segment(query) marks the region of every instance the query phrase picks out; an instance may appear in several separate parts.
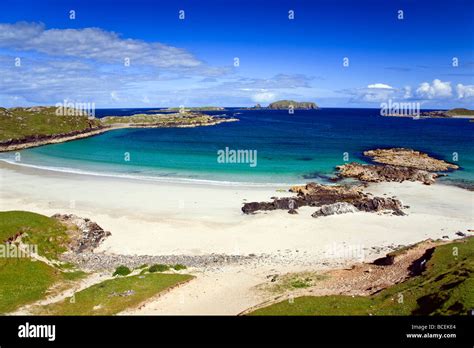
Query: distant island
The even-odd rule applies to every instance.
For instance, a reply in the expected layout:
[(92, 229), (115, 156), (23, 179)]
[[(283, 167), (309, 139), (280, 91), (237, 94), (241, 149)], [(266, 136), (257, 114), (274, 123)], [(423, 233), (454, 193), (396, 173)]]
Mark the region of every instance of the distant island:
[(210, 106), (203, 106), (201, 107), (172, 107), (164, 109), (159, 110), (155, 110), (153, 111), (162, 112), (179, 112), (198, 111), (222, 111), (226, 109), (224, 107)]
[(316, 103), (312, 102), (300, 102), (292, 100), (280, 100), (269, 104), (267, 107), (263, 107), (259, 104), (257, 104), (253, 107), (245, 108), (246, 109), (252, 109), (250, 110), (256, 109), (279, 110), (288, 110), (292, 108), (294, 110), (312, 110), (317, 109), (319, 108)]
[(38, 106), (29, 108), (23, 107), (7, 108), (0, 108), (0, 152), (12, 151), (54, 143), (59, 143), (94, 136), (114, 129), (131, 128), (168, 128), (173, 127), (180, 128), (187, 127), (210, 126), (225, 122), (239, 121), (235, 118), (223, 118), (190, 111), (170, 113), (144, 114), (135, 114), (131, 116), (108, 116), (98, 119), (76, 109), (65, 108), (62, 112), (58, 114), (58, 108), (54, 107)]
[(462, 118), (474, 118), (474, 110), (472, 110), (464, 108), (455, 108), (445, 111), (443, 110), (439, 111), (435, 111), (423, 112), (419, 115), (423, 117), (444, 118), (455, 118), (453, 117)]
[(303, 110), (318, 109), (318, 106), (313, 102), (299, 102), (291, 100), (281, 100), (269, 104), (268, 109), (283, 110), (289, 110), (292, 106), (294, 110)]

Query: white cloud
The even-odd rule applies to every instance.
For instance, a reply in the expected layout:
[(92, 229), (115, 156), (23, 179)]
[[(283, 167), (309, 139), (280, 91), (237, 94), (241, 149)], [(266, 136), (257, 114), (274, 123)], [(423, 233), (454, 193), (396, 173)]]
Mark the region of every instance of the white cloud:
[(258, 103), (269, 103), (277, 99), (275, 93), (267, 91), (263, 91), (258, 93), (257, 93), (252, 96), (252, 100)]
[[(140, 40), (123, 38), (118, 34), (97, 28), (73, 29), (46, 29), (43, 24), (21, 22), (14, 24), (0, 24), (0, 50), (8, 53), (0, 56), (0, 106), (26, 105), (53, 104), (63, 99), (96, 102), (96, 105), (146, 105), (150, 102), (143, 95), (153, 95), (153, 101), (156, 94), (172, 95), (176, 86), (185, 81), (226, 76), (232, 69), (228, 67), (209, 66), (185, 50), (156, 42), (147, 42)], [(15, 67), (15, 57), (21, 57), (21, 66)], [(130, 58), (130, 66), (124, 66), (125, 58)]]
[(452, 88), (450, 82), (443, 82), (439, 79), (435, 79), (432, 83), (426, 82), (421, 83), (416, 90), (416, 94), (419, 98), (426, 99), (448, 98), (452, 96)]
[(117, 91), (111, 91), (110, 94), (110, 98), (111, 96), (112, 100), (116, 101), (120, 101), (120, 99), (118, 95)]
[(374, 89), (392, 89), (394, 88), (389, 85), (381, 83), (374, 83), (376, 84), (371, 84), (367, 86), (367, 88)]
[(403, 89), (403, 97), (404, 99), (408, 99), (412, 97), (412, 90), (411, 86), (405, 86)]
[(126, 39), (115, 33), (96, 28), (70, 29), (48, 29), (41, 23), (18, 22), (14, 24), (0, 24), (0, 47), (14, 49), (22, 51), (34, 51), (52, 56), (71, 57), (89, 59), (108, 63), (123, 64), (126, 58), (130, 59), (130, 65), (148, 65), (163, 68), (171, 68), (175, 67), (186, 68), (195, 68), (204, 64), (186, 50), (156, 42), (147, 42), (135, 39)]
[(456, 89), (457, 94), (459, 99), (469, 98), (474, 97), (474, 85), (469, 85), (457, 84)]
[(243, 90), (266, 90), (271, 89), (294, 88), (310, 88), (310, 81), (315, 78), (301, 74), (278, 74), (274, 76), (269, 78), (241, 78), (236, 81), (231, 82), (233, 88), (239, 88)]

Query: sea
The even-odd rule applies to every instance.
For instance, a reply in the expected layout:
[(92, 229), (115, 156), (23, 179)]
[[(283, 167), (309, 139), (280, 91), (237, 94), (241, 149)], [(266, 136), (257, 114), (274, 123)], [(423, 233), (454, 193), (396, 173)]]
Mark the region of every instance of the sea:
[[(259, 110), (228, 108), (221, 111), (214, 111), (205, 113), (225, 118), (238, 118), (239, 122), (227, 122), (212, 126), (189, 128), (123, 129), (106, 132), (94, 137), (22, 150), (19, 157), (14, 152), (0, 154), (0, 159), (22, 165), (49, 169), (57, 171), (165, 182), (210, 184), (217, 185), (276, 185), (299, 184), (311, 181), (326, 183), (335, 175), (335, 167), (348, 162), (371, 163), (370, 159), (362, 155), (365, 150), (379, 148), (404, 147), (418, 150), (459, 165), (460, 169), (449, 173), (440, 181), (472, 186), (474, 182), (474, 123), (466, 119), (420, 119), (380, 116), (378, 109), (323, 108), (315, 110), (295, 110), (292, 114), (285, 110)], [(157, 113), (157, 109), (96, 109), (96, 117), (132, 115), (138, 113)]]

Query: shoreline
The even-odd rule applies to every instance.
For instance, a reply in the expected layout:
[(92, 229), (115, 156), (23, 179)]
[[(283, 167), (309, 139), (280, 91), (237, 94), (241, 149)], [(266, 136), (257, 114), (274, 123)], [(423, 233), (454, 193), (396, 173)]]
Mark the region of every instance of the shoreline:
[[(289, 192), (275, 192), (279, 187), (250, 187), (203, 185), (185, 185), (118, 178), (109, 178), (49, 171), (0, 162), (0, 210), (26, 210), (50, 216), (57, 213), (68, 214), (89, 218), (111, 234), (96, 250), (97, 256), (104, 255), (104, 262), (136, 263), (146, 260), (190, 262), (190, 274), (197, 276), (194, 280), (125, 314), (211, 314), (234, 315), (267, 300), (268, 296), (255, 288), (260, 284), (268, 283), (270, 275), (296, 272), (340, 269), (361, 261), (370, 262), (393, 250), (428, 239), (454, 240), (460, 238), (455, 232), (472, 229), (472, 216), (473, 192), (437, 183), (427, 186), (417, 182), (393, 182), (369, 183), (367, 191), (379, 196), (396, 197), (409, 206), (406, 217), (362, 212), (324, 217), (316, 219), (311, 217), (314, 207), (301, 207), (297, 216), (282, 210), (246, 215), (240, 211), (243, 202), (266, 201), (273, 196), (294, 196)], [(342, 249), (342, 255), (331, 253)], [(362, 255), (353, 253), (361, 250)]]
[(299, 182), (255, 182), (251, 181), (247, 182), (241, 181), (226, 181), (206, 179), (194, 179), (178, 177), (143, 176), (137, 175), (114, 173), (77, 170), (65, 167), (51, 167), (22, 163), (7, 159), (0, 158), (0, 166), (9, 167), (18, 167), (29, 168), (33, 170), (61, 173), (73, 175), (89, 176), (93, 177), (114, 178), (135, 181), (151, 182), (181, 185), (201, 185), (231, 187), (240, 187), (255, 188), (262, 187), (279, 188), (283, 187), (288, 188), (295, 185), (301, 185), (307, 182), (303, 179)]
[(204, 123), (180, 124), (134, 124), (130, 123), (105, 125), (99, 127), (88, 129), (81, 131), (74, 131), (69, 133), (48, 135), (36, 136), (30, 136), (38, 139), (29, 141), (28, 139), (12, 139), (9, 141), (0, 142), (0, 152), (8, 152), (20, 150), (52, 144), (62, 143), (86, 138), (102, 134), (106, 132), (123, 129), (146, 128), (191, 128), (207, 126), (212, 126), (223, 123), (239, 121), (235, 118), (216, 118), (215, 116), (212, 122)]
[[(310, 214), (316, 209), (312, 207), (300, 207), (300, 214), (294, 216), (283, 210), (246, 215), (240, 211), (244, 202), (259, 201), (268, 201), (272, 196), (291, 197), (294, 193), (277, 191), (290, 187), (275, 186), (261, 187), (182, 184), (144, 181), (122, 178), (109, 178), (47, 171), (0, 163), (0, 209), (5, 210), (29, 210), (50, 216), (57, 213), (67, 213), (89, 218), (113, 234), (98, 251), (120, 254), (163, 255), (180, 254), (200, 255), (213, 253), (234, 254), (262, 254), (290, 249), (301, 249), (315, 256), (323, 251), (320, 241), (330, 242), (334, 230), (340, 229), (338, 240), (357, 243), (364, 236), (357, 236), (357, 229), (373, 231), (375, 239), (369, 244), (373, 244), (390, 245), (379, 229), (392, 231), (406, 227), (408, 231), (398, 232), (398, 236), (407, 236), (420, 225), (420, 220), (429, 216), (436, 217), (428, 225), (439, 232), (434, 234), (417, 232), (405, 242), (403, 238), (391, 238), (399, 244), (415, 242), (417, 235), (443, 237), (441, 229), (460, 218), (465, 221), (469, 220), (473, 195), (472, 191), (438, 183), (428, 186), (416, 182), (370, 183), (366, 191), (379, 196), (395, 196), (410, 207), (406, 217), (387, 216), (360, 212), (314, 219)], [(456, 231), (473, 227), (461, 221), (450, 233), (452, 237)], [(148, 240), (160, 239), (160, 243), (139, 243), (141, 238)], [(283, 240), (272, 240), (272, 236), (280, 236)], [(317, 245), (308, 245), (309, 240)], [(434, 221), (440, 221), (439, 227)]]

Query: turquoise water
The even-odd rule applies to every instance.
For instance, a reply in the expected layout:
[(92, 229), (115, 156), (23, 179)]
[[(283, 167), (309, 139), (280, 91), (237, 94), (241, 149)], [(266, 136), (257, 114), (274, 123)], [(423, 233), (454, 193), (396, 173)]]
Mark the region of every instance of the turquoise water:
[[(240, 122), (231, 122), (209, 127), (162, 129), (132, 129), (111, 131), (98, 136), (66, 143), (45, 146), (21, 151), (21, 164), (53, 168), (57, 170), (137, 177), (153, 180), (185, 181), (192, 180), (226, 182), (269, 183), (298, 183), (310, 180), (323, 182), (334, 173), (334, 167), (344, 163), (344, 154), (349, 155), (349, 161), (368, 162), (361, 153), (365, 150), (380, 147), (408, 147), (423, 151), (461, 166), (461, 170), (449, 173), (449, 180), (463, 181), (469, 183), (474, 183), (473, 124), (467, 120), (437, 119), (416, 120), (404, 118), (381, 117), (376, 109), (329, 109), (297, 111), (292, 116), (286, 111), (230, 110), (212, 113), (238, 117)], [(218, 150), (228, 149), (257, 151), (257, 163), (254, 167), (249, 163), (218, 163)], [(139, 111), (135, 109), (123, 110), (98, 110), (97, 116), (114, 114), (129, 115)], [(1, 156), (12, 160), (14, 154), (10, 153)]]

